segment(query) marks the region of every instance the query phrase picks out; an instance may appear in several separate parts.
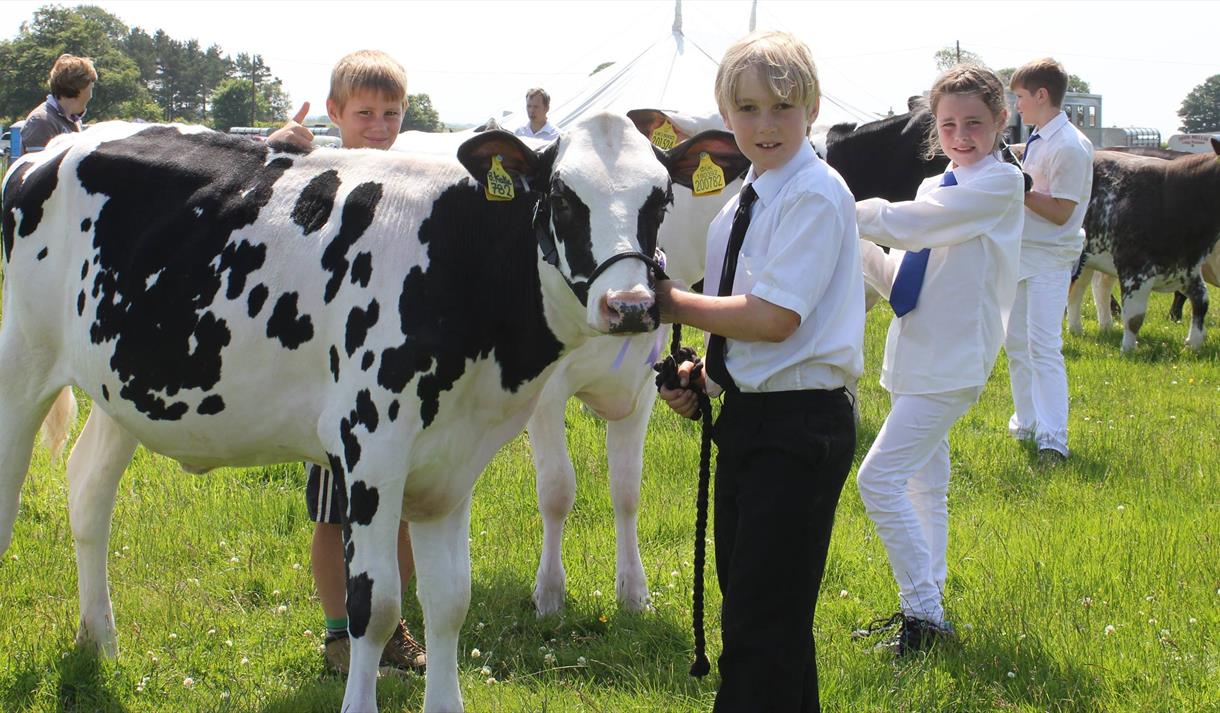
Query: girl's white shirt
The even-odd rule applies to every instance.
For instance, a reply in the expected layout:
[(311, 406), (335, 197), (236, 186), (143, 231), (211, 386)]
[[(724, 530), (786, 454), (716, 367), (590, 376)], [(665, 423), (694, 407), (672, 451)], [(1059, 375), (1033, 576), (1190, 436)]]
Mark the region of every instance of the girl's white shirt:
[[(889, 328), (880, 384), (892, 393), (909, 394), (938, 393), (986, 384), (1004, 337), (1008, 315), (1015, 297), (1024, 214), (1022, 176), (1018, 168), (989, 156), (968, 167), (951, 167), (958, 185), (941, 187), (942, 175), (924, 179), (914, 200), (893, 203), (877, 198), (857, 202), (857, 221), (862, 239), (861, 254), (866, 281), (887, 298), (905, 251), (932, 248), (916, 308), (902, 317), (894, 317)], [(892, 247), (888, 256), (877, 245)]]

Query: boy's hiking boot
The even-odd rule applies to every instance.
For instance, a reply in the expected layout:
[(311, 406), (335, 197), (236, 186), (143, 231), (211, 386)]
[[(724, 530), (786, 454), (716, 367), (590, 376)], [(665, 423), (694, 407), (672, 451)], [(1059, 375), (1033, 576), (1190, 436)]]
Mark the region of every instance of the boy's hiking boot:
[[(404, 620), (400, 620), (390, 639), (385, 646), (379, 664), (379, 670), (381, 674), (399, 673), (412, 671), (423, 674), (426, 668), (426, 653), (424, 648), (410, 633)], [(346, 631), (332, 634), (328, 633), (324, 641), (324, 652), (326, 665), (329, 670), (346, 675), (349, 669), (350, 657), (350, 639)]]
[(929, 650), (938, 642), (955, 639), (956, 632), (952, 624), (948, 622), (938, 624), (918, 618), (897, 613), (886, 619), (875, 620), (866, 627), (853, 632), (853, 638), (866, 638), (882, 632), (890, 632), (885, 639), (873, 647), (875, 651), (888, 651), (900, 657), (912, 652)]

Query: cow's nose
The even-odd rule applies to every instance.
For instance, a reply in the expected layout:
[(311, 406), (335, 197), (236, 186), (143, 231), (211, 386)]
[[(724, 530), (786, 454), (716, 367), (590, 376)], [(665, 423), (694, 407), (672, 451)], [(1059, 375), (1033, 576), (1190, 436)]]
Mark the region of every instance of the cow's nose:
[(629, 290), (610, 290), (603, 295), (601, 302), (601, 310), (611, 333), (630, 333), (651, 331), (658, 326), (655, 297), (651, 290), (640, 287)]

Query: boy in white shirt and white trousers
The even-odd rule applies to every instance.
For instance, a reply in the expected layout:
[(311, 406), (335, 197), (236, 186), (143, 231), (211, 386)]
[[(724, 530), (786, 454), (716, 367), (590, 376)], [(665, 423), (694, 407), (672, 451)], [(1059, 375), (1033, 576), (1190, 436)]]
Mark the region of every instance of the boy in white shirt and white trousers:
[(1008, 428), (1015, 438), (1035, 441), (1041, 462), (1051, 464), (1064, 460), (1068, 454), (1068, 383), (1062, 348), (1062, 325), (1072, 273), (1083, 248), (1082, 226), (1090, 197), (1093, 177), (1093, 146), (1060, 109), (1069, 77), (1060, 63), (1048, 58), (1031, 62), (1016, 70), (1010, 82), (1023, 121), (1037, 128), (1027, 141), (1023, 163), (1034, 183), (1025, 200), (1026, 209), (1017, 291), (1005, 341), (1014, 405)]
[[(866, 279), (890, 301), (896, 313), (888, 332), (881, 383), (891, 394), (892, 408), (858, 472), (859, 492), (885, 546), (900, 593), (900, 612), (867, 632), (899, 627), (883, 645), (900, 655), (927, 648), (954, 630), (945, 620), (942, 597), (947, 571), (947, 495), (950, 472), (948, 433), (953, 423), (975, 403), (988, 380), (1004, 334), (1004, 320), (1015, 290), (1022, 221), (1023, 178), (1017, 167), (998, 161), (995, 151), (1007, 115), (1002, 87), (989, 69), (960, 65), (947, 71), (934, 85), (930, 98), (939, 144), (951, 160), (950, 171), (922, 182), (915, 200), (895, 203), (873, 198), (857, 203), (857, 219), (862, 241), (862, 258)], [(895, 248), (887, 256), (877, 245)]]

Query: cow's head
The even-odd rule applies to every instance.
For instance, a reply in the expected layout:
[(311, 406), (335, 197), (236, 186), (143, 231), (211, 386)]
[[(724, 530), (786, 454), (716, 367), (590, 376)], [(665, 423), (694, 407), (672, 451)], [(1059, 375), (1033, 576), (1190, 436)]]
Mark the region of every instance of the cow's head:
[(667, 160), (668, 152), (657, 153), (626, 118), (605, 112), (574, 123), (553, 143), (534, 150), (508, 132), (489, 131), (467, 140), (458, 150), (458, 159), (485, 189), (495, 158), (512, 179), (515, 199), (535, 201), (535, 229), (542, 259), (551, 264), (569, 285), (573, 294), (586, 306), (586, 323), (599, 332), (639, 332), (657, 328), (660, 320), (651, 285), (657, 245), (657, 232), (672, 197), (671, 180), (690, 181), (688, 166)]

